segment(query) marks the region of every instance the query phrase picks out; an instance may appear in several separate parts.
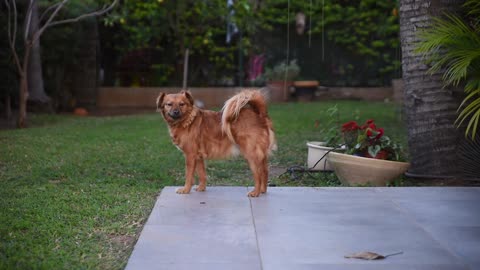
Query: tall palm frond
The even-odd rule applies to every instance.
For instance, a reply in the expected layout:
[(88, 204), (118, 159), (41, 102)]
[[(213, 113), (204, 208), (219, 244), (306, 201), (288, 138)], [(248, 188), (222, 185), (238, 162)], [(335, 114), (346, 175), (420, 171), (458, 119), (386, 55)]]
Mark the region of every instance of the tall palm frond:
[(480, 16), (479, 18), (480, 12), (480, 1), (476, 0), (469, 0), (464, 3), (463, 7), (468, 11), (467, 14), (472, 16), (472, 19), (475, 21), (473, 22), (478, 24), (480, 21)]
[[(455, 123), (458, 127), (467, 119), (469, 119), (466, 129), (465, 134), (473, 139), (478, 129), (478, 124), (480, 120), (480, 36), (479, 29), (473, 28), (456, 15), (446, 14), (444, 18), (432, 18), (433, 22), (430, 28), (419, 32), (418, 36), (420, 40), (416, 48), (416, 52), (421, 54), (424, 58), (426, 63), (431, 65), (429, 72), (432, 73), (438, 72), (444, 69), (443, 78), (445, 85), (451, 85), (458, 86), (460, 82), (465, 82), (465, 91), (467, 94), (459, 108), (459, 114)], [(473, 2), (472, 7), (480, 12), (480, 6)], [(468, 3), (476, 1), (468, 1)]]

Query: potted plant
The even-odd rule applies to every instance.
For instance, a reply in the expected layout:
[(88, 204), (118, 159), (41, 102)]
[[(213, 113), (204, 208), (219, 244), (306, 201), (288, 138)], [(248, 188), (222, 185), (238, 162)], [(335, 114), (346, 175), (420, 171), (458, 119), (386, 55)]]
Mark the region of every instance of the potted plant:
[(394, 142), (384, 134), (384, 129), (377, 127), (373, 120), (368, 120), (364, 125), (359, 126), (354, 120), (343, 124), (341, 130), (347, 150), (345, 154), (337, 153), (329, 153), (329, 162), (332, 166), (339, 179), (343, 184), (350, 185), (363, 185), (367, 184), (384, 186), (389, 182), (405, 172), (408, 168), (410, 164), (402, 161), (405, 159), (401, 145)]
[(264, 76), (267, 82), (267, 86), (270, 91), (270, 100), (273, 102), (280, 102), (288, 100), (288, 90), (291, 85), (293, 80), (299, 75), (300, 69), (297, 64), (296, 60), (292, 60), (288, 65), (284, 60), (272, 68), (266, 68)]
[[(329, 152), (334, 151), (341, 151), (346, 150), (341, 147), (341, 136), (339, 126), (338, 113), (338, 109), (336, 104), (335, 106), (328, 108), (326, 111), (330, 118), (325, 127), (320, 130), (321, 135), (321, 141), (308, 141), (306, 144), (308, 149), (307, 156), (307, 165), (309, 170), (314, 171), (332, 171), (333, 169), (328, 161), (328, 157)], [(320, 127), (320, 122), (318, 119), (315, 123), (315, 127)]]

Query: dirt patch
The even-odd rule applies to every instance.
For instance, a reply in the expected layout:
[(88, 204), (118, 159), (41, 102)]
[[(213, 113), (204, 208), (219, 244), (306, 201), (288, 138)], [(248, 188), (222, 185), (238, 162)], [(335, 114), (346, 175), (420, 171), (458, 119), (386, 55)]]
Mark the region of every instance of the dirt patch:
[(109, 234), (108, 237), (113, 244), (120, 246), (128, 247), (132, 246), (135, 240), (135, 238), (134, 236), (124, 235), (113, 234)]
[(276, 166), (270, 166), (269, 169), (269, 178), (279, 177), (281, 175), (287, 171), (287, 169), (286, 167)]

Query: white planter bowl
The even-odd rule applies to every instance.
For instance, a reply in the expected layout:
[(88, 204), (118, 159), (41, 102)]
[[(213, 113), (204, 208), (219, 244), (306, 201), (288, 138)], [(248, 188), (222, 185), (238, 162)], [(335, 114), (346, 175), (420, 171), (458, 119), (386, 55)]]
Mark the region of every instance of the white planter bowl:
[[(312, 142), (307, 142), (308, 149), (307, 162), (308, 169), (314, 171), (332, 171), (333, 169), (331, 165), (329, 163), (327, 159), (328, 155), (325, 157), (319, 162), (318, 161), (329, 151), (333, 149), (333, 148), (325, 146), (326, 142), (322, 142), (310, 141)], [(314, 165), (318, 162), (316, 166)]]
[(345, 185), (353, 186), (356, 185), (362, 185), (385, 186), (388, 182), (393, 180), (405, 172), (409, 167), (411, 163), (368, 158), (332, 152), (328, 155), (330, 164), (334, 169), (336, 174), (341, 182)]

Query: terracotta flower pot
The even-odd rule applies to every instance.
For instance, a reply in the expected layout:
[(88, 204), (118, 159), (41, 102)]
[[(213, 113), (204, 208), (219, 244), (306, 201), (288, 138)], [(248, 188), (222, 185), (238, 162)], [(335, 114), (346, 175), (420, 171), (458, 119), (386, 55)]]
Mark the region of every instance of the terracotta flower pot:
[(363, 185), (384, 186), (388, 183), (404, 173), (409, 167), (411, 163), (376, 159), (356, 156), (332, 152), (329, 155), (329, 161), (340, 181), (345, 185)]
[(270, 102), (276, 103), (280, 102), (284, 102), (288, 100), (288, 96), (289, 88), (292, 84), (292, 82), (288, 81), (287, 82), (281, 81), (271, 81), (267, 83), (267, 88), (269, 89), (270, 93)]

